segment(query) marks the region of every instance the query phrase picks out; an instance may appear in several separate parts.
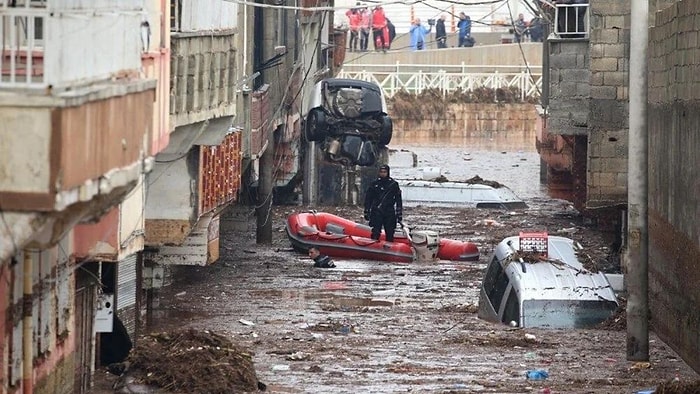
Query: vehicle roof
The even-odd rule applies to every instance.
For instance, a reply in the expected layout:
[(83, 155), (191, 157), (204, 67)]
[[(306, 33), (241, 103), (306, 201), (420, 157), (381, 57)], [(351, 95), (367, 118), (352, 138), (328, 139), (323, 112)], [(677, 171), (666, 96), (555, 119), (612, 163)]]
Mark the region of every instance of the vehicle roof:
[(535, 262), (521, 262), (515, 257), (512, 249), (508, 245), (508, 241), (516, 251), (520, 251), (520, 239), (517, 235), (505, 239), (498, 244), (495, 251), (496, 256), (510, 277), (513, 286), (520, 296), (521, 301), (537, 299), (546, 300), (598, 300), (603, 299), (616, 302), (615, 294), (606, 277), (602, 272), (591, 272), (585, 269), (577, 257), (576, 252), (579, 248), (572, 239), (556, 236), (548, 236), (548, 254), (546, 260)]
[(331, 78), (326, 78), (318, 83), (325, 83), (332, 87), (358, 87), (373, 90), (381, 93), (379, 86), (374, 83), (361, 80), (353, 79)]

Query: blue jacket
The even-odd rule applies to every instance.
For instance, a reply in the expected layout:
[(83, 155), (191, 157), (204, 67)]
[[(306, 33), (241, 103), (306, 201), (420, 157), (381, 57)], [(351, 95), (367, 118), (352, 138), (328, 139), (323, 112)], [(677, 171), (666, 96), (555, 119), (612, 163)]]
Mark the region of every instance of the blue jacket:
[(464, 38), (471, 35), (471, 20), (469, 19), (460, 19), (457, 25), (457, 26), (459, 30), (459, 36), (460, 38)]
[(410, 37), (410, 46), (412, 50), (418, 50), (418, 42), (423, 42), (422, 49), (425, 49), (427, 43), (426, 36), (430, 32), (431, 28), (426, 28), (421, 25), (412, 25), (409, 31)]

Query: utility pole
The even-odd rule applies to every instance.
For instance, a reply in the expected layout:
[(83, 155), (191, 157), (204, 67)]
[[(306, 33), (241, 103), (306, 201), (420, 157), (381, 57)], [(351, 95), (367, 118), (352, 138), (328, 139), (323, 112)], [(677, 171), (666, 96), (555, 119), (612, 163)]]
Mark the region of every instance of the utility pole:
[(267, 132), (268, 141), (267, 146), (260, 158), (256, 211), (256, 244), (272, 244), (272, 224), (273, 220), (272, 213), (273, 187), (274, 149), (275, 151), (274, 131), (271, 130)]
[(306, 144), (304, 160), (303, 167), (304, 165), (303, 180), (303, 205), (314, 205), (318, 202), (317, 185), (317, 181), (318, 171), (316, 163), (316, 146), (315, 142), (301, 142)]
[(627, 361), (649, 361), (648, 304), (648, 149), (647, 124), (647, 66), (649, 11), (648, 0), (631, 0), (631, 6), (629, 96), (629, 137), (628, 160), (628, 238), (625, 263), (628, 294), (627, 313)]

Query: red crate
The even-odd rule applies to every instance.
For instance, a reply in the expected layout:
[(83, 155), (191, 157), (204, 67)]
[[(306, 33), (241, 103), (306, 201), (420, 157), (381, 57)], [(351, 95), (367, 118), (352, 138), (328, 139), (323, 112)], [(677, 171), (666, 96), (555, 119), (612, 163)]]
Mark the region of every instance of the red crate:
[(520, 251), (527, 252), (535, 252), (540, 253), (546, 256), (548, 255), (548, 232), (519, 232), (519, 241)]

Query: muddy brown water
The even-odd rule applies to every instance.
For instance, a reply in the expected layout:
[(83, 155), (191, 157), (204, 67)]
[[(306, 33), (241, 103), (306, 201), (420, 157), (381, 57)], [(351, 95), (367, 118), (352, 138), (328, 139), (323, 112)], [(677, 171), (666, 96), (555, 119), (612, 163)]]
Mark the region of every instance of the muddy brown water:
[[(418, 154), (419, 166), (440, 166), (449, 180), (463, 180), (476, 175), (507, 185), (531, 206), (520, 212), (451, 208), (414, 207), (406, 210), (404, 217), (419, 228), (438, 228), (442, 236), (476, 242), (483, 254), (477, 263), (448, 262), (399, 264), (364, 260), (336, 260), (337, 269), (316, 269), (308, 257), (292, 252), (283, 227), (288, 214), (310, 208), (325, 210), (350, 218), (360, 218), (363, 211), (359, 207), (273, 207), (273, 245), (254, 245), (254, 231), (221, 231), (221, 259), (210, 267), (176, 267), (172, 285), (160, 290), (153, 331), (174, 330), (187, 327), (221, 333), (253, 352), (257, 377), (274, 393), (531, 393), (633, 393), (675, 378), (687, 383), (700, 378), (667, 346), (651, 333), (649, 365), (625, 360), (626, 332), (595, 329), (560, 330), (517, 329), (480, 320), (476, 313), (480, 283), (492, 247), (502, 238), (529, 229), (547, 229), (550, 233), (568, 235), (589, 247), (594, 259), (606, 260), (610, 252), (605, 236), (575, 214), (567, 202), (548, 198), (546, 189), (539, 184), (539, 158), (534, 148), (534, 135), (515, 138), (502, 137), (441, 141), (392, 141), (392, 148), (410, 149)], [(238, 207), (221, 221), (247, 230), (255, 221), (252, 208)], [(528, 381), (525, 372), (542, 368), (550, 373), (544, 381)], [(417, 169), (392, 169), (392, 176), (417, 176)], [(105, 374), (94, 393), (106, 393)]]
[(491, 136), (456, 138), (433, 138), (409, 139), (395, 138), (390, 145), (392, 149), (410, 150), (418, 155), (418, 166), (414, 168), (392, 168), (392, 177), (404, 179), (419, 178), (423, 167), (438, 167), (442, 169), (442, 173), (449, 181), (463, 181), (478, 175), (483, 179), (495, 181), (507, 186), (522, 199), (539, 200), (548, 197), (547, 187), (539, 183), (540, 159), (535, 147), (535, 134), (522, 132), (509, 135), (502, 133), (495, 133)]

